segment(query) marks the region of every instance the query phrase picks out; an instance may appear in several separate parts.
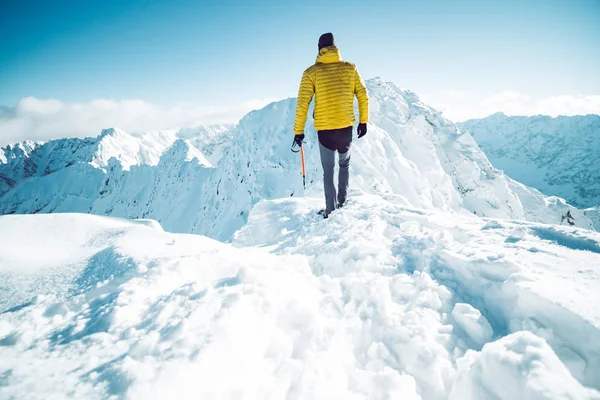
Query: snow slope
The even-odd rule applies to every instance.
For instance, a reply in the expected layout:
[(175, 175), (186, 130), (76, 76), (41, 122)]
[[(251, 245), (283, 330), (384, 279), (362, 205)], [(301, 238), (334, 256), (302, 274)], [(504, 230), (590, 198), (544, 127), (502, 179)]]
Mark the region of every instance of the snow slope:
[[(261, 200), (303, 195), (322, 196), (321, 170), (315, 130), (308, 127), (306, 149), (309, 187), (305, 194), (301, 186), (299, 157), (289, 152), (296, 100), (287, 99), (250, 113), (235, 126), (161, 132), (145, 135), (130, 135), (116, 129), (107, 130), (97, 139), (66, 139), (43, 144), (25, 143), (4, 149), (0, 154), (0, 214), (81, 212), (120, 217), (157, 219), (168, 232), (197, 233), (228, 241), (246, 222), (252, 206)], [(511, 179), (492, 166), (469, 134), (460, 132), (454, 124), (420, 101), (414, 93), (377, 78), (367, 81), (371, 107), (368, 137), (355, 142), (351, 167), (353, 194), (394, 194), (402, 197), (404, 204), (414, 207), (475, 214), (486, 217), (526, 220), (591, 228), (592, 224), (581, 212), (555, 197), (548, 197)]]
[(600, 232), (600, 205), (596, 207), (593, 207), (583, 210), (586, 217), (590, 220), (591, 220), (594, 226), (595, 230)]
[(236, 234), (232, 244), (223, 244), (202, 236), (166, 233), (152, 220), (131, 221), (81, 214), (0, 216), (0, 397), (4, 399), (55, 398), (140, 398), (441, 399), (600, 399), (600, 269), (600, 234), (578, 228), (479, 218), (473, 215), (413, 208), (399, 195), (360, 195), (325, 222), (313, 213), (321, 199), (293, 198), (259, 202), (249, 216), (248, 224)]
[(517, 116), (509, 116), (499, 113), (483, 119), (470, 120), (459, 124), (460, 129), (470, 132), (496, 168), (503, 170), (506, 174), (520, 182), (535, 188), (547, 195), (554, 195), (566, 199), (569, 203), (582, 208), (600, 205), (600, 163), (598, 155), (600, 151), (600, 115), (576, 116), (562, 116), (555, 118), (544, 116), (523, 117)]

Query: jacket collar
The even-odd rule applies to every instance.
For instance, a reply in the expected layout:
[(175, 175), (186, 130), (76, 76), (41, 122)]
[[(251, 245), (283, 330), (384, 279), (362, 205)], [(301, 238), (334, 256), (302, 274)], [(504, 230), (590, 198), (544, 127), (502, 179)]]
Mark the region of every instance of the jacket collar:
[(323, 63), (327, 64), (330, 63), (334, 63), (342, 61), (342, 58), (339, 49), (335, 46), (329, 46), (323, 48), (319, 51), (319, 55), (317, 56), (316, 63)]

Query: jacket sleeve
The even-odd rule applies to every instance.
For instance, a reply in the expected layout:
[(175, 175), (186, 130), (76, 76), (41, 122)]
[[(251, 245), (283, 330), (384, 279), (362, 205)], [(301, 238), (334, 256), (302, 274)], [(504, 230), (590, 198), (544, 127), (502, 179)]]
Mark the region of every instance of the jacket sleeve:
[(309, 106), (315, 92), (315, 87), (314, 82), (309, 70), (306, 70), (303, 74), (298, 94), (298, 98), (296, 112), (294, 127), (294, 133), (297, 135), (303, 134), (308, 112)]
[(369, 118), (369, 100), (365, 84), (360, 75), (357, 69), (355, 67), (355, 84), (354, 93), (358, 101), (359, 115), (359, 123), (367, 123)]

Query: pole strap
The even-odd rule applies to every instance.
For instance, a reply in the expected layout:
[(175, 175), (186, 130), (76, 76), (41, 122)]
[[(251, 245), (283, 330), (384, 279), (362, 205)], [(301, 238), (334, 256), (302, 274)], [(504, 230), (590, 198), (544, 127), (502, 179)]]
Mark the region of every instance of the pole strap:
[[(300, 151), (302, 147), (297, 145), (295, 141), (294, 141), (292, 145), (291, 150), (293, 153), (297, 153), (300, 152)], [(298, 147), (298, 150), (295, 150), (296, 147)]]

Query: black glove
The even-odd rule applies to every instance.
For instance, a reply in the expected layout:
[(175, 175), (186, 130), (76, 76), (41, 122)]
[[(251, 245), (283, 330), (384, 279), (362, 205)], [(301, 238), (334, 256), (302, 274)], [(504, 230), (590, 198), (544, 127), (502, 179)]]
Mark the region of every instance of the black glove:
[(359, 123), (357, 130), (358, 136), (359, 139), (366, 135), (367, 133), (367, 125), (364, 123)]
[(305, 135), (303, 134), (296, 134), (294, 138), (294, 144), (300, 147), (302, 146), (302, 143), (304, 139)]

